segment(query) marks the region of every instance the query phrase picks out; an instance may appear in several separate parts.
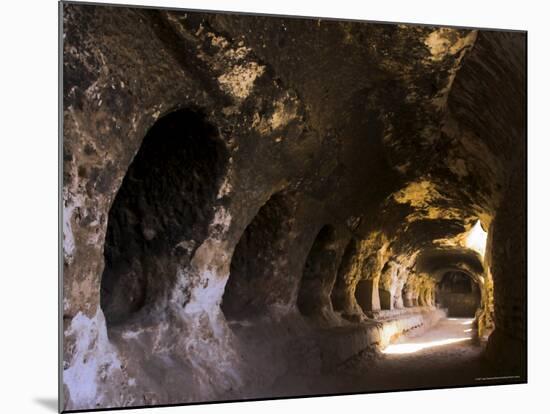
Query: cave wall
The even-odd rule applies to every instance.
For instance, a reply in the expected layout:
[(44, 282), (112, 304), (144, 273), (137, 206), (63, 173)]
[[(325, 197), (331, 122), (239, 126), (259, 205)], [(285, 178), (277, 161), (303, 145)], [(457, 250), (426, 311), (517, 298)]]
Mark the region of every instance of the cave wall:
[[(489, 340), (488, 354), (495, 356), (523, 347), (524, 257), (515, 253), (524, 247), (524, 168), (513, 160), (522, 157), (523, 133), (516, 97), (522, 95), (524, 35), (422, 26), (365, 23), (63, 4), (63, 387), (65, 409), (159, 404), (254, 396), (254, 392), (287, 371), (318, 372), (323, 365), (322, 343), (329, 343), (344, 329), (355, 335), (386, 312), (411, 311), (409, 328), (434, 310), (437, 268), (427, 272), (417, 266), (417, 258), (425, 249), (465, 249), (465, 237), (478, 218), (491, 230), (486, 264), (494, 279), (495, 332)], [(487, 285), (484, 318), (492, 321), (492, 284)], [(385, 341), (379, 333), (355, 343), (381, 345)], [(179, 113), (185, 116), (168, 133), (161, 128)], [(361, 351), (338, 341), (342, 356)], [(174, 146), (158, 144), (170, 135)]]
[[(494, 310), (494, 321), (490, 319), (481, 322), (487, 324), (489, 332), (494, 329), (490, 336), (486, 356), (505, 372), (523, 376), (526, 372), (526, 308), (527, 304), (526, 219), (526, 148), (527, 144), (526, 77), (526, 36), (502, 32), (481, 37), (462, 68), (449, 100), (450, 111), (460, 124), (456, 131), (471, 137), (462, 141), (472, 153), (487, 155), (491, 157), (479, 171), (480, 175), (494, 174), (498, 179), (486, 180), (487, 194), (494, 194), (490, 198), (486, 196), (489, 234), (484, 262), (487, 269), (486, 297), (483, 316)], [(482, 152), (480, 145), (487, 146)]]
[[(523, 204), (526, 199), (526, 185), (525, 176), (518, 174), (512, 177), (503, 199), (502, 207), (497, 211), (491, 236), (491, 243), (492, 247), (490, 259), (491, 267), (494, 283), (494, 331), (489, 338), (487, 350), (487, 356), (506, 373), (511, 371), (516, 375), (525, 375), (527, 367), (526, 357), (527, 337), (527, 303), (525, 299), (527, 295), (527, 260), (525, 247), (527, 242), (526, 233), (526, 212)], [(525, 168), (525, 164), (520, 161), (520, 168)]]
[(489, 269), (485, 276), (479, 282), (481, 293), (481, 305), (476, 314), (475, 321), (476, 319), (477, 331), (478, 337), (485, 339), (493, 332), (494, 328), (494, 287), (492, 275)]

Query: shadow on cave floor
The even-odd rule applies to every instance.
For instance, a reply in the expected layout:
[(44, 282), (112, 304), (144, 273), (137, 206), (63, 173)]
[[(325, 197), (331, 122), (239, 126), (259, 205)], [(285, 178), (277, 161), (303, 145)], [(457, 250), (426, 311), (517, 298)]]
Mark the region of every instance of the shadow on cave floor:
[(281, 378), (275, 383), (271, 392), (278, 396), (287, 395), (330, 394), (423, 388), (429, 388), (449, 386), (481, 385), (477, 379), (491, 376), (491, 369), (482, 358), (482, 348), (476, 340), (472, 339), (472, 318), (448, 318), (442, 320), (432, 329), (416, 335), (405, 335), (381, 352), (366, 353), (354, 358), (338, 368), (337, 371), (317, 376), (289, 376)]

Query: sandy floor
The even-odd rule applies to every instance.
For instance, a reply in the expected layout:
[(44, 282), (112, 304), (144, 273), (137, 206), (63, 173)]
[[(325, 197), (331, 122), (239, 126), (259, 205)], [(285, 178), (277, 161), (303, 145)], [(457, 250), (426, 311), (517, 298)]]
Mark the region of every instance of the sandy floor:
[(402, 337), (379, 354), (364, 355), (355, 358), (339, 368), (338, 372), (328, 373), (321, 376), (297, 376), (281, 378), (271, 391), (273, 396), (319, 394), (332, 394), (418, 388), (480, 384), (488, 381), (478, 379), (491, 376), (490, 369), (483, 362), (481, 357), (482, 349), (472, 338), (472, 319), (456, 318), (443, 319), (434, 327), (427, 332)]

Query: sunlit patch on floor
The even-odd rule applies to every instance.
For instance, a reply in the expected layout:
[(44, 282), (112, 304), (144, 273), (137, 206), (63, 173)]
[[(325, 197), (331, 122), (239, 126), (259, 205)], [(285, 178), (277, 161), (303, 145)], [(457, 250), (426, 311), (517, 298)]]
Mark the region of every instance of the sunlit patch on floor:
[(408, 354), (417, 352), (426, 349), (466, 341), (472, 339), (469, 337), (462, 337), (460, 338), (451, 338), (427, 342), (419, 343), (414, 343), (394, 344), (390, 345), (382, 351), (385, 354)]

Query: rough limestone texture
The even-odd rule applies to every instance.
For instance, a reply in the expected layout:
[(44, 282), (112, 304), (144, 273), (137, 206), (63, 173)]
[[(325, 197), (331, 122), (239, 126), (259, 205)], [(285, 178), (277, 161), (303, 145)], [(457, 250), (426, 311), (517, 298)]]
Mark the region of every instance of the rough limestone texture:
[[(480, 286), (481, 302), (476, 318), (481, 336), (488, 336), (487, 358), (524, 376), (526, 280), (525, 258), (525, 34), (419, 26), (223, 14), (63, 4), (63, 401), (65, 410), (192, 402), (253, 397), (289, 372), (320, 373), (372, 345), (382, 346), (407, 329), (434, 321), (438, 285), (448, 271), (463, 271)], [(468, 238), (478, 221), (489, 235), (486, 252), (473, 251)]]

